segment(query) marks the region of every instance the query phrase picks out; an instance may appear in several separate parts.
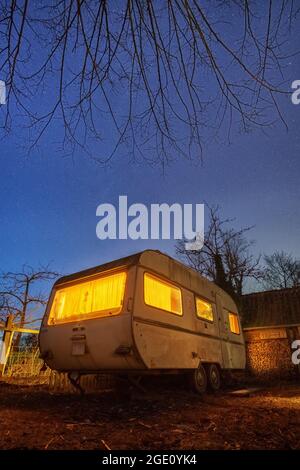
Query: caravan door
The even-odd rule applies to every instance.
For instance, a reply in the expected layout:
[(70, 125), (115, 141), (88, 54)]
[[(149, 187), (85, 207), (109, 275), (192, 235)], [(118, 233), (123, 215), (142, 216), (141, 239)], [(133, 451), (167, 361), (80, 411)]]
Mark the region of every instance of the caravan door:
[(222, 354), (223, 364), (223, 368), (226, 369), (231, 368), (230, 349), (230, 342), (229, 327), (227, 319), (227, 313), (223, 306), (222, 299), (220, 295), (216, 293), (216, 304), (217, 308), (218, 322), (220, 341), (220, 345)]

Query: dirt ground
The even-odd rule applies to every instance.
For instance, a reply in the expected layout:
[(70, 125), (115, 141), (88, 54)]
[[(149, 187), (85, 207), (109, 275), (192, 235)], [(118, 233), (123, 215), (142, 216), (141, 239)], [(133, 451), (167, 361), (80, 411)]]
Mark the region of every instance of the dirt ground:
[(146, 394), (136, 391), (121, 395), (113, 391), (87, 395), (83, 397), (70, 394), (51, 394), (46, 388), (30, 386), (19, 386), (0, 382), (0, 449), (151, 449), (155, 450), (194, 449), (300, 449), (300, 384), (287, 384), (261, 390), (249, 396), (239, 397), (226, 392), (200, 397), (188, 391), (178, 384), (161, 384), (151, 387)]

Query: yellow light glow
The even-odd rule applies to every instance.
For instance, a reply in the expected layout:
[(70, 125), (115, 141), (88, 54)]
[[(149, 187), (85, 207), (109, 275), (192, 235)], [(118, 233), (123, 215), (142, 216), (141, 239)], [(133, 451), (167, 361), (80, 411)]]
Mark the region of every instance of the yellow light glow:
[(240, 334), (240, 330), (238, 318), (237, 314), (231, 313), (229, 313), (229, 321), (231, 333), (232, 332), (236, 334)]
[(68, 287), (60, 288), (56, 290), (49, 317), (48, 324), (52, 324), (63, 323), (118, 314), (121, 310), (123, 302), (126, 279), (126, 272), (120, 272), (102, 277), (84, 282), (79, 282)]
[(213, 321), (213, 311), (212, 304), (201, 299), (197, 297), (196, 298), (196, 312), (198, 317), (205, 320), (212, 321)]
[(182, 309), (181, 290), (173, 285), (154, 276), (147, 273), (145, 273), (144, 278), (144, 299), (146, 304), (178, 315), (182, 315)]

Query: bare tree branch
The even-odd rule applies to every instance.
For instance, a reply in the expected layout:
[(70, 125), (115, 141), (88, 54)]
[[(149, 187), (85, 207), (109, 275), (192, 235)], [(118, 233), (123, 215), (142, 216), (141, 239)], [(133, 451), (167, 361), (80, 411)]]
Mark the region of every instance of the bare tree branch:
[[(55, 279), (59, 274), (49, 269), (49, 266), (42, 267), (35, 269), (30, 266), (24, 265), (22, 271), (18, 272), (11, 272), (3, 273), (0, 278), (0, 319), (3, 320), (9, 315), (13, 315), (15, 321), (22, 327), (29, 322), (29, 317), (46, 305), (47, 301), (47, 295), (41, 291), (41, 283)], [(19, 344), (20, 338), (20, 334), (15, 341)]]
[[(277, 98), (289, 90), (285, 83), (283, 71), (286, 60), (298, 51), (288, 49), (286, 40), (293, 25), (298, 19), (299, 10), (292, 0), (261, 2), (215, 0), (210, 2), (194, 0), (57, 0), (53, 2), (18, 0), (0, 0), (0, 76), (7, 82), (8, 101), (3, 110), (2, 131), (9, 132), (18, 112), (31, 137), (31, 149), (37, 145), (58, 118), (63, 122), (63, 144), (66, 152), (79, 148), (101, 163), (107, 163), (124, 147), (133, 160), (144, 158), (148, 162), (166, 164), (179, 155), (188, 158), (201, 158), (204, 143), (208, 138), (226, 133), (229, 140), (233, 128), (237, 127), (247, 132), (251, 128), (268, 126), (279, 120), (286, 124)], [(110, 151), (105, 155), (92, 152), (94, 142), (104, 142), (111, 145)]]
[(286, 253), (283, 251), (277, 251), (271, 255), (265, 255), (264, 259), (266, 267), (263, 279), (263, 284), (266, 289), (279, 289), (295, 287), (300, 284), (300, 261), (293, 258), (291, 254)]
[(184, 242), (180, 241), (176, 248), (177, 253), (182, 260), (226, 291), (238, 301), (243, 293), (246, 280), (251, 279), (260, 280), (263, 274), (262, 268), (260, 266), (260, 257), (254, 257), (250, 250), (253, 245), (253, 241), (249, 241), (246, 237), (246, 235), (252, 227), (248, 227), (237, 230), (230, 227), (231, 219), (221, 219), (218, 207), (213, 207), (209, 209), (209, 223), (203, 241), (203, 248), (199, 251), (189, 251), (185, 249)]

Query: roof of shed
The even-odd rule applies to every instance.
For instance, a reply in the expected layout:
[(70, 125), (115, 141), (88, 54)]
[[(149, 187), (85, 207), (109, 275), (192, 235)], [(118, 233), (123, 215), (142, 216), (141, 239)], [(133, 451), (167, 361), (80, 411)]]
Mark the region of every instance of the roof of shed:
[(287, 325), (300, 325), (300, 285), (299, 287), (253, 293), (242, 296), (242, 309), (243, 328), (272, 326)]

